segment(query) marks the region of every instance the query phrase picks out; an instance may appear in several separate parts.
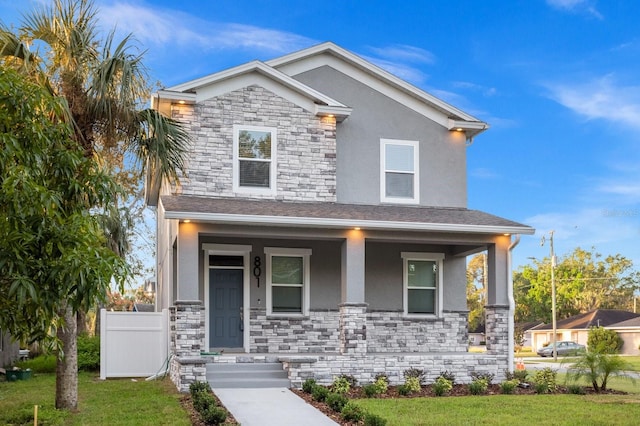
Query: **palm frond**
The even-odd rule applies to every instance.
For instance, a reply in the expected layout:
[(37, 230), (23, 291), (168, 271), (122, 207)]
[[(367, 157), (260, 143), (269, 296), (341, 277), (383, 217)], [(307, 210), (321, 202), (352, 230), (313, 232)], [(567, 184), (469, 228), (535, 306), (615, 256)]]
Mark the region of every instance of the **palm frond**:
[(164, 181), (174, 184), (179, 183), (180, 175), (186, 175), (186, 162), (190, 151), (191, 143), (189, 135), (185, 128), (178, 122), (165, 116), (153, 109), (146, 109), (138, 112), (140, 126), (144, 131), (131, 147), (148, 179), (148, 185), (158, 185)]

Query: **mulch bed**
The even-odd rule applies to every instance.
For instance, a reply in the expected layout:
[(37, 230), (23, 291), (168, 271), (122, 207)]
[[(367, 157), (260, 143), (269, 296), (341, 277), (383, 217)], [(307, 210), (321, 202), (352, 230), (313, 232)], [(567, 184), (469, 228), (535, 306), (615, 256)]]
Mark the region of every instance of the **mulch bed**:
[[(310, 394), (305, 393), (300, 389), (294, 389), (290, 389), (301, 398), (342, 426), (358, 426), (360, 423), (347, 422), (342, 419), (340, 415), (331, 409), (327, 404), (315, 401)], [(421, 391), (407, 396), (403, 396), (398, 393), (398, 386), (389, 386), (387, 393), (377, 396), (378, 399), (403, 398), (436, 397), (432, 390), (432, 386), (428, 385), (422, 387)], [(467, 385), (456, 384), (452, 389), (446, 397), (467, 396), (472, 396)], [(535, 388), (531, 386), (528, 388), (522, 388), (518, 387), (514, 390), (513, 395), (536, 395)], [(347, 396), (350, 399), (366, 398), (361, 388), (358, 387), (350, 390)], [(502, 394), (498, 384), (489, 385), (486, 395), (497, 395)], [(570, 393), (566, 387), (559, 386), (555, 394), (568, 394)], [(623, 395), (627, 392), (612, 390), (608, 390), (600, 394), (619, 394)], [(593, 388), (584, 386), (585, 394), (594, 394)]]

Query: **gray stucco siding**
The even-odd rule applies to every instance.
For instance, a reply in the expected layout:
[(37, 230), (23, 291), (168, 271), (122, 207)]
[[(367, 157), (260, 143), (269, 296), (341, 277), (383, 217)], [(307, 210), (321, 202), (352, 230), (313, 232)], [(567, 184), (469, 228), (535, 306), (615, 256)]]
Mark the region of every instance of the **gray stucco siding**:
[(440, 288), (443, 293), (443, 311), (466, 311), (466, 261), (464, 257), (457, 258), (447, 254), (448, 250), (447, 246), (413, 244), (368, 242), (366, 246), (365, 299), (369, 310), (392, 311), (403, 311), (403, 260), (401, 256), (401, 252), (412, 252), (445, 253), (443, 264), (443, 281)]
[[(257, 255), (261, 258), (262, 272), (259, 280), (261, 284), (258, 288), (256, 278), (251, 274), (250, 297), (251, 309), (264, 309), (266, 301), (266, 283), (267, 275), (264, 247), (303, 248), (310, 248), (312, 252), (310, 259), (310, 309), (314, 310), (331, 309), (336, 310), (340, 302), (340, 241), (317, 241), (294, 240), (263, 238), (242, 238), (201, 236), (199, 245), (206, 243), (223, 244), (252, 245), (252, 250), (250, 258), (252, 263)], [(204, 294), (204, 264), (206, 260), (202, 253), (200, 257), (199, 279), (201, 300)]]
[(353, 108), (351, 115), (344, 122), (337, 124), (337, 201), (346, 203), (380, 204), (380, 138), (419, 141), (420, 165), (420, 205), (431, 206), (467, 207), (466, 184), (466, 161), (465, 140), (462, 134), (450, 131), (413, 110), (334, 69), (324, 66), (293, 77)]

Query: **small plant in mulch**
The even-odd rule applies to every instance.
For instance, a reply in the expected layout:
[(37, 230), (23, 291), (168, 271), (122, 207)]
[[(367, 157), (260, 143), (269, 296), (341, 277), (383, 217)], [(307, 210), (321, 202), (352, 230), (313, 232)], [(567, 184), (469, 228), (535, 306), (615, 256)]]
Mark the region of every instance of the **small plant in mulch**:
[(302, 390), (306, 393), (310, 394), (314, 391), (313, 390), (317, 384), (315, 379), (309, 378), (304, 381), (302, 386)]
[(347, 421), (356, 422), (363, 420), (365, 413), (361, 407), (356, 404), (352, 402), (348, 402), (343, 408), (341, 412), (342, 418)]
[(448, 394), (451, 390), (453, 386), (451, 381), (448, 379), (441, 376), (436, 379), (436, 380), (432, 386), (433, 393), (437, 396), (443, 396)]
[(326, 404), (334, 411), (340, 413), (349, 400), (345, 395), (337, 393), (330, 393), (325, 400)]
[(486, 393), (489, 385), (486, 379), (484, 378), (476, 378), (468, 385), (469, 389), (469, 392), (473, 395), (482, 395)]
[(535, 391), (539, 394), (548, 393), (552, 393), (556, 392), (558, 388), (556, 380), (557, 380), (557, 371), (547, 367), (541, 370), (537, 370), (534, 375), (533, 380), (535, 384), (534, 387)]
[(500, 384), (500, 389), (502, 394), (513, 394), (520, 382), (516, 379), (512, 379), (510, 380), (506, 380), (501, 383)]
[(190, 385), (189, 390), (193, 407), (199, 414), (201, 421), (206, 425), (219, 425), (224, 423), (227, 419), (228, 415), (227, 410), (219, 405), (217, 400), (211, 391), (210, 385), (206, 382), (195, 382)]
[(335, 393), (342, 394), (347, 394), (352, 386), (351, 381), (347, 377), (343, 376), (337, 376), (334, 380), (331, 386), (331, 390)]

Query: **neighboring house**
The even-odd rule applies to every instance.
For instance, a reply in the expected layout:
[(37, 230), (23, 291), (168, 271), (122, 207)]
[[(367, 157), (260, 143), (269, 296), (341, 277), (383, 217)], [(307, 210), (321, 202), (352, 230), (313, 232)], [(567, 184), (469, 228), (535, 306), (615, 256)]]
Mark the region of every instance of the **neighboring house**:
[(532, 331), (538, 327), (544, 325), (544, 323), (539, 321), (534, 321), (532, 322), (528, 322), (515, 324), (515, 330), (523, 332), (523, 342), (522, 347), (532, 347)]
[(634, 355), (640, 355), (640, 316), (636, 316), (636, 317), (607, 326), (606, 328), (616, 331), (623, 341), (623, 345), (621, 349), (621, 354)]
[(19, 343), (12, 340), (10, 335), (4, 332), (0, 328), (0, 367), (11, 366), (19, 356)]
[[(519, 234), (533, 234), (533, 228), (467, 207), (466, 152), (473, 139), (489, 125), (329, 42), (265, 62), (255, 61), (159, 91), (153, 98), (153, 107), (183, 123), (194, 140), (187, 175), (178, 188), (151, 181), (147, 184), (147, 204), (157, 207), (157, 309), (172, 306), (173, 329), (188, 330), (173, 335), (174, 371), (197, 376), (200, 351), (216, 351), (266, 357), (282, 362), (295, 386), (310, 375), (327, 384), (338, 374), (351, 374), (364, 381), (385, 370), (395, 382), (401, 381), (403, 368), (424, 368), (431, 379), (445, 369), (455, 372), (457, 380), (466, 381), (472, 371), (490, 371), (499, 377), (511, 366), (513, 325), (510, 310), (510, 255)], [(488, 255), (487, 353), (469, 353), (466, 296), (466, 256), (486, 250)]]
[[(598, 309), (587, 313), (579, 314), (556, 322), (556, 329), (557, 341), (572, 341), (587, 346), (588, 333), (590, 328), (600, 326), (616, 330), (631, 327), (626, 329), (626, 333), (632, 331), (633, 325), (627, 321), (637, 320), (640, 316), (640, 314), (620, 310), (602, 309)], [(552, 341), (553, 337), (553, 329), (552, 324), (546, 324), (538, 327), (531, 330), (532, 336), (532, 348), (534, 352)], [(639, 339), (633, 348), (629, 348), (626, 344), (623, 346), (622, 353), (638, 353), (638, 344), (640, 344)], [(626, 341), (635, 342), (636, 337), (626, 336), (621, 336)], [(631, 349), (635, 352), (626, 352)], [(626, 323), (629, 325), (619, 325)]]
[(469, 344), (473, 346), (486, 345), (485, 328), (484, 324), (480, 324), (474, 329), (469, 329)]

